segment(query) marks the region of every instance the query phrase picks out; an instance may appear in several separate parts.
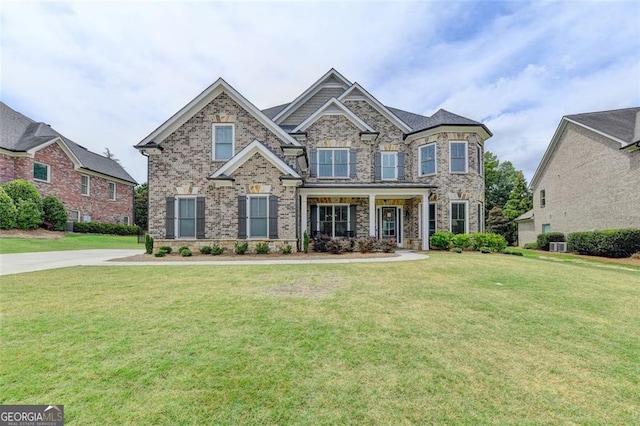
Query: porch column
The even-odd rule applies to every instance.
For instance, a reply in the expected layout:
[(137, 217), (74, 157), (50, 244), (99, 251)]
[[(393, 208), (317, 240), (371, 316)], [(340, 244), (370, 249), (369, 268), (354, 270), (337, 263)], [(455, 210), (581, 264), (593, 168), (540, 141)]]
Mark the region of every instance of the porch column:
[(307, 231), (307, 195), (302, 193), (301, 198), (301, 205), (300, 210), (301, 222), (301, 237), (303, 236), (305, 231)]
[(376, 232), (375, 228), (376, 220), (376, 215), (375, 194), (370, 194), (369, 197), (369, 224), (370, 230), (369, 235), (373, 237), (376, 237)]
[(422, 222), (422, 250), (428, 251), (429, 249), (429, 192), (421, 195), (422, 201), (422, 216), (420, 219)]

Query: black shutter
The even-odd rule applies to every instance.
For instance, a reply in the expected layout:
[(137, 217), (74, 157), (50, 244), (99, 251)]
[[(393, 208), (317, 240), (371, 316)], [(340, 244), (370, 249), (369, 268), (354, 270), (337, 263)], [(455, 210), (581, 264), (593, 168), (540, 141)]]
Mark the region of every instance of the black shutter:
[(381, 154), (380, 152), (376, 152), (374, 156), (374, 168), (375, 166), (374, 175), (374, 179), (377, 180), (381, 180)]
[(205, 197), (196, 197), (196, 239), (205, 239)]
[(350, 235), (354, 237), (357, 237), (356, 229), (357, 223), (357, 206), (355, 205), (351, 205), (349, 206), (350, 224)]
[(316, 205), (310, 205), (310, 231), (311, 229), (310, 235), (311, 237), (315, 237), (315, 233), (317, 232), (317, 224), (318, 206)]
[(269, 196), (269, 210), (268, 214), (269, 216), (268, 220), (269, 234), (269, 239), (278, 239), (278, 197), (274, 196)]
[(175, 239), (175, 197), (166, 197), (166, 227), (165, 238), (170, 239)]
[(349, 157), (350, 165), (350, 178), (356, 178), (357, 176), (356, 168), (357, 162), (357, 152), (354, 148), (349, 151), (350, 159)]
[(398, 180), (404, 180), (405, 178), (405, 154), (402, 152), (398, 152), (397, 155), (397, 160), (398, 164), (397, 169), (398, 173)]
[(238, 196), (238, 239), (247, 239), (247, 227), (246, 229), (247, 221), (247, 200), (246, 196)]
[(317, 175), (317, 149), (314, 148), (309, 150), (310, 163), (309, 166), (309, 176), (312, 177), (316, 177)]

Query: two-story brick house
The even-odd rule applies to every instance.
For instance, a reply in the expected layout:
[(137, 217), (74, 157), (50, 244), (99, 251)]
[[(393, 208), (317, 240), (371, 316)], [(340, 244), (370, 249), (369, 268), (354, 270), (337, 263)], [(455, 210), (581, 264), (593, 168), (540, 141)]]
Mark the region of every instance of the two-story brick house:
[(268, 241), (276, 247), (299, 242), (305, 230), (311, 235), (393, 238), (403, 247), (428, 249), (428, 238), (422, 238), (423, 231), (450, 230), (456, 233), (472, 233), (482, 230), (484, 193), (483, 161), (484, 141), (492, 135), (484, 124), (441, 110), (429, 117), (385, 106), (357, 83), (351, 83), (333, 68), (290, 103), (260, 111), (221, 78), (135, 146), (148, 157), (149, 179), (149, 229), (151, 234), (165, 243), (201, 245), (215, 242), (229, 247), (238, 240)]
[(92, 152), (68, 139), (44, 123), (35, 121), (14, 110), (0, 101), (0, 183), (18, 179), (24, 179), (34, 184), (43, 197), (54, 196), (60, 199), (66, 207), (70, 221), (92, 221), (108, 223), (133, 224), (133, 195), (136, 182), (116, 161)]

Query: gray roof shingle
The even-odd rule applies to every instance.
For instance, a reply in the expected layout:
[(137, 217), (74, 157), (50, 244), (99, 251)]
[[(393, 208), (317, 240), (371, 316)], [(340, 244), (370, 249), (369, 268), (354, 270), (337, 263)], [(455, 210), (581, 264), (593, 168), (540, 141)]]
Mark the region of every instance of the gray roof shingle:
[(588, 127), (599, 131), (623, 141), (628, 144), (635, 142), (634, 137), (634, 133), (638, 112), (640, 112), (640, 107), (629, 108), (613, 110), (567, 115), (566, 118)]
[(118, 162), (90, 151), (65, 137), (45, 123), (35, 121), (14, 110), (0, 101), (0, 147), (15, 152), (26, 152), (55, 138), (60, 137), (80, 162), (83, 168), (102, 174), (136, 184), (137, 183)]

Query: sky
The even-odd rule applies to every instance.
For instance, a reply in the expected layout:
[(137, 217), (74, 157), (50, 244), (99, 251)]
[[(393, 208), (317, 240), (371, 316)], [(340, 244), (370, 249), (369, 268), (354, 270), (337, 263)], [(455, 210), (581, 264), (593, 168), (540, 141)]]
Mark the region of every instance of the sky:
[(530, 181), (563, 115), (640, 106), (640, 1), (335, 1), (313, 2), (291, 1), (124, 1), (39, 2), (0, 0), (0, 100), (33, 120), (46, 122), (66, 137), (95, 152), (104, 153), (107, 147), (139, 183), (146, 182), (146, 159), (132, 147), (221, 76), (260, 109), (290, 102), (332, 67), (352, 82), (357, 82), (385, 105), (429, 116), (441, 108), (486, 124), (493, 134), (484, 148), (496, 154), (500, 161), (511, 161)]

